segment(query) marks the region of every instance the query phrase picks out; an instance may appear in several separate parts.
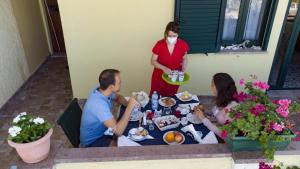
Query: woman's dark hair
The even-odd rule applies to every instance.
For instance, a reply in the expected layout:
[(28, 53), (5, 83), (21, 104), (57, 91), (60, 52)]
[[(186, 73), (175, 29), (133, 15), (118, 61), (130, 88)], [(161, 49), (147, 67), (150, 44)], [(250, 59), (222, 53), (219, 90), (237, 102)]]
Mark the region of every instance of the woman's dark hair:
[(213, 81), (215, 85), (217, 92), (216, 105), (219, 107), (225, 107), (232, 101), (237, 101), (236, 97), (235, 99), (234, 96), (236, 92), (237, 94), (237, 89), (235, 83), (233, 79), (229, 74), (225, 73), (218, 73), (213, 76)]
[(169, 31), (171, 31), (175, 33), (179, 34), (180, 30), (180, 26), (178, 22), (169, 22), (166, 27), (164, 34), (164, 38), (166, 39)]
[(110, 85), (114, 85), (116, 81), (115, 78), (116, 74), (119, 74), (120, 72), (119, 70), (113, 69), (107, 69), (103, 71), (102, 71), (100, 75), (99, 74), (99, 79), (100, 89), (102, 90), (106, 90)]

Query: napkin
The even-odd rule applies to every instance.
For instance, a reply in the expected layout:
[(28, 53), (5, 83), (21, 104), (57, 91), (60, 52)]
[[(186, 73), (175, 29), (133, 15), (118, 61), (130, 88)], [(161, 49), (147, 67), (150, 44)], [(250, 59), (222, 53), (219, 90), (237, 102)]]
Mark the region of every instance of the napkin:
[(108, 128), (104, 133), (104, 135), (113, 136), (114, 132), (113, 134), (113, 129), (112, 128)]
[[(154, 137), (152, 137), (152, 136), (148, 134), (148, 135), (143, 138), (148, 139), (154, 139)], [(130, 136), (127, 136), (128, 139), (130, 139)]]
[(218, 144), (218, 141), (215, 135), (211, 130), (201, 141), (200, 144)]
[(195, 141), (199, 142), (200, 143), (202, 139), (201, 140), (201, 135), (196, 131), (193, 125), (194, 124), (189, 124), (191, 125), (186, 126), (180, 129), (185, 133), (189, 133), (192, 134), (193, 137)]
[(192, 95), (193, 100), (195, 100), (199, 102), (199, 99), (197, 95)]
[(146, 139), (153, 139), (155, 138), (150, 135), (148, 135), (147, 134)]
[(140, 144), (134, 141), (133, 141), (127, 137), (123, 135), (119, 137), (118, 136), (118, 140), (117, 143), (118, 147), (131, 146), (141, 146)]
[(194, 140), (198, 142), (200, 143), (198, 144), (218, 144), (218, 141), (214, 133), (211, 130), (202, 140), (202, 135), (199, 134), (202, 132), (197, 132), (194, 127), (193, 124), (191, 124), (182, 128), (181, 129), (182, 131), (186, 133), (188, 132), (193, 135)]

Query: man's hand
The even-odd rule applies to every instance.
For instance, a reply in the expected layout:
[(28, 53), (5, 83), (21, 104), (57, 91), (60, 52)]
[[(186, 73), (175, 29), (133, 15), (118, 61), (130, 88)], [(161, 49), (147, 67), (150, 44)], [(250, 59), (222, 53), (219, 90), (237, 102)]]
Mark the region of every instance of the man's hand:
[(116, 97), (115, 102), (120, 105), (122, 105), (126, 107), (128, 104), (128, 102), (125, 98), (125, 97), (119, 94), (116, 94)]
[(138, 102), (137, 103), (136, 95), (132, 95), (130, 99), (129, 98), (128, 107), (130, 107), (132, 110), (133, 107), (137, 105), (138, 106), (140, 106)]

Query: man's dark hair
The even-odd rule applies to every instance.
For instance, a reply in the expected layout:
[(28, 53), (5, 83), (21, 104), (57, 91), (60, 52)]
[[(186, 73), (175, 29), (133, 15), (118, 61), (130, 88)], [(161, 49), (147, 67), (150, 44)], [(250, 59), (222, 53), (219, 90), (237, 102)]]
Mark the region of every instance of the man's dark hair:
[(102, 90), (106, 90), (110, 85), (114, 85), (116, 81), (115, 78), (116, 74), (119, 74), (120, 72), (119, 70), (113, 69), (105, 69), (107, 70), (103, 70), (99, 76), (99, 82), (101, 91)]

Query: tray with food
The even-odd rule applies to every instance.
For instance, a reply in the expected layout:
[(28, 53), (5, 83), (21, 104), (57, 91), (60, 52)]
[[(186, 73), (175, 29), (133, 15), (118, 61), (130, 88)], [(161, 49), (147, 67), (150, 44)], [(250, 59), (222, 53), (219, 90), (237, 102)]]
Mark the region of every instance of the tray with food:
[(156, 118), (154, 120), (155, 125), (162, 131), (168, 130), (171, 129), (176, 128), (180, 125), (180, 121), (176, 116), (172, 115), (167, 115), (169, 116), (164, 116)]
[(172, 74), (174, 75), (169, 75), (165, 73), (162, 74), (162, 79), (167, 83), (171, 85), (180, 85), (178, 86), (186, 84), (190, 79), (190, 78), (189, 74), (185, 73), (184, 73), (182, 77), (173, 77), (177, 75), (175, 74), (176, 75)]

